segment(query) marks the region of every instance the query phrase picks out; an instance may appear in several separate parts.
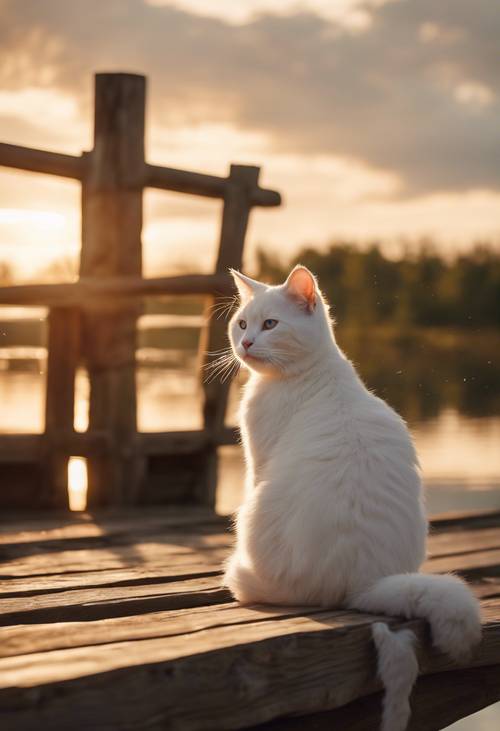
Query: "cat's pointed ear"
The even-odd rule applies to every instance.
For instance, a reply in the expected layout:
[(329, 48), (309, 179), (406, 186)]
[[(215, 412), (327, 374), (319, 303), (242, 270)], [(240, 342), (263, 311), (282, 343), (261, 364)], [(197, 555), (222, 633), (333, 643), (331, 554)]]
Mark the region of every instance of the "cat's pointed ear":
[(259, 290), (264, 288), (265, 285), (244, 275), (240, 272), (233, 269), (229, 269), (239, 293), (240, 299), (245, 302), (252, 298)]
[(297, 300), (311, 312), (313, 311), (316, 305), (318, 296), (316, 281), (314, 275), (305, 267), (301, 265), (297, 265), (292, 271), (288, 277), (284, 285), (287, 293)]

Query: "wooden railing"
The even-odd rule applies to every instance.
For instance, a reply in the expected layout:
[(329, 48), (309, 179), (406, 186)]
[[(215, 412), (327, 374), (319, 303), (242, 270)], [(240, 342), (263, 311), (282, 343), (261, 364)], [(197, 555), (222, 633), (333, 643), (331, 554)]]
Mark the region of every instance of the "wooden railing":
[[(232, 164), (228, 178), (150, 165), (144, 160), (145, 77), (128, 74), (96, 74), (95, 83), (94, 148), (79, 157), (0, 143), (0, 165), (80, 180), (82, 193), (82, 234), (79, 282), (72, 284), (38, 284), (0, 288), (0, 305), (49, 306), (45, 430), (41, 435), (0, 435), (0, 506), (21, 508), (68, 508), (67, 464), (70, 456), (86, 456), (89, 478), (88, 507), (144, 503), (191, 502), (214, 506), (217, 475), (217, 446), (235, 441), (235, 434), (224, 425), (229, 383), (203, 382), (202, 373), (213, 353), (225, 345), (225, 322), (210, 317), (210, 307), (232, 290), (227, 268), (240, 268), (249, 214), (254, 206), (279, 206), (280, 194), (258, 186), (259, 168)], [(141, 297), (148, 295), (206, 295), (207, 311), (200, 342), (200, 379), (203, 384), (203, 430), (149, 434), (137, 432), (137, 397), (135, 377), (136, 328)], [(144, 186), (224, 200), (219, 248), (214, 274), (142, 279), (142, 195)], [(74, 431), (75, 374), (80, 362), (86, 365), (90, 383), (89, 426), (85, 434)]]

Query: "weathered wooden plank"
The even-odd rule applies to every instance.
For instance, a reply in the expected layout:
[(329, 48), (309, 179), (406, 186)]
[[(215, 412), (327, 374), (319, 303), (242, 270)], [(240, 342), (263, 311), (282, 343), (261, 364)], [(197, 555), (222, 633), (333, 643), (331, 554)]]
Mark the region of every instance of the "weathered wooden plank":
[(426, 561), (422, 570), (434, 573), (456, 572), (466, 578), (484, 575), (500, 575), (500, 549), (490, 549), (492, 550), (478, 551), (456, 555), (440, 557)]
[[(230, 602), (227, 592), (219, 589), (221, 564), (231, 538), (203, 510), (184, 516), (184, 526), (173, 527), (182, 520), (182, 510), (163, 515), (142, 511), (136, 525), (132, 514), (85, 523), (83, 518), (48, 523), (46, 533), (38, 520), (12, 524), (0, 547), (13, 557), (3, 568), (46, 574), (73, 568), (73, 573), (11, 579), (0, 586), (0, 613), (6, 621), (27, 624), (0, 629), (0, 684), (0, 722), (7, 728), (67, 728), (68, 716), (75, 720), (75, 729), (91, 727), (98, 716), (101, 729), (130, 728), (210, 729), (248, 727), (288, 714), (304, 714), (341, 705), (357, 699), (356, 710), (343, 708), (328, 717), (332, 728), (364, 731), (374, 726), (358, 725), (364, 716), (375, 723), (377, 708), (361, 697), (377, 689), (369, 625), (374, 616), (312, 609), (263, 607), (242, 608)], [(458, 670), (445, 658), (431, 650), (425, 623), (386, 619), (392, 625), (414, 627), (421, 643), (420, 664), (423, 675), (447, 670), (447, 674), (417, 685), (413, 731), (440, 728), (431, 726), (427, 709), (434, 705), (436, 719), (452, 721), (495, 699), (493, 685), (498, 669)], [(457, 569), (466, 575), (495, 574), (499, 552), (495, 529), (464, 528), (438, 531), (430, 538), (429, 571)], [(471, 662), (471, 668), (498, 664), (500, 655), (500, 579), (484, 577), (472, 587), (478, 596), (491, 597), (482, 602), (485, 628), (483, 644)], [(460, 690), (467, 679), (483, 695)], [(116, 567), (99, 570), (109, 562)], [(188, 571), (199, 575), (186, 578)]]
[(142, 544), (110, 547), (106, 549), (87, 549), (53, 552), (49, 556), (45, 554), (37, 554), (3, 562), (0, 566), (0, 578), (4, 580), (11, 578), (55, 574), (53, 573), (99, 571), (114, 569), (131, 568), (137, 566), (150, 569), (161, 569), (165, 572), (166, 568), (173, 567), (174, 560), (177, 567), (189, 565), (192, 567), (197, 564), (205, 569), (212, 570), (218, 569), (228, 554), (228, 548), (219, 548), (173, 552), (171, 546), (153, 542), (149, 544)]
[[(212, 198), (224, 198), (228, 182), (228, 178), (175, 169), (146, 164), (145, 169), (145, 186)], [(268, 207), (281, 205), (281, 196), (277, 191), (263, 189), (256, 185), (250, 192), (251, 205)]]
[(500, 578), (496, 577), (487, 577), (478, 576), (480, 577), (473, 578), (471, 582), (468, 582), (471, 589), (478, 598), (496, 598), (500, 596)]
[[(132, 538), (153, 531), (188, 531), (191, 527), (195, 533), (200, 525), (228, 528), (230, 524), (228, 517), (217, 515), (203, 506), (182, 506), (159, 510), (154, 508), (115, 509), (111, 512), (103, 511), (54, 516), (40, 513), (2, 521), (2, 529), (0, 533), (0, 544), (12, 542), (16, 543), (43, 540), (68, 539), (99, 536), (105, 534), (111, 536), (124, 533)], [(460, 552), (480, 548), (494, 548), (500, 538), (498, 526), (500, 519), (499, 513), (495, 528), (462, 529), (431, 532), (429, 539), (429, 549), (431, 557), (449, 555), (449, 542)], [(191, 436), (198, 440), (203, 431), (141, 434), (144, 439), (144, 449), (149, 453), (164, 449), (164, 439), (171, 436), (175, 443)], [(42, 439), (42, 435), (7, 435), (0, 435), (0, 448), (5, 443), (5, 452), (22, 451), (25, 442), (33, 445), (33, 452)], [(75, 435), (75, 442), (81, 437), (84, 441), (92, 436), (84, 433)], [(489, 517), (494, 518), (498, 513), (489, 513)], [(201, 442), (196, 441), (196, 446), (200, 446)]]
[[(23, 543), (10, 549), (8, 544), (3, 544), (0, 555), (5, 558), (0, 568), (1, 575), (29, 575), (39, 573), (49, 573), (52, 564), (53, 570), (68, 571), (115, 568), (131, 565), (130, 562), (139, 557), (143, 565), (157, 565), (163, 559), (180, 551), (183, 544), (186, 554), (195, 557), (194, 549), (200, 549), (202, 542), (188, 536), (184, 542), (180, 538), (175, 546), (173, 535), (152, 532), (148, 541), (125, 536), (124, 540), (107, 540), (95, 536), (93, 541), (87, 543), (88, 548), (77, 548), (78, 542), (74, 539), (74, 548), (68, 547), (64, 550), (65, 544), (46, 545), (48, 550), (44, 551), (43, 542), (36, 544), (33, 549), (23, 547)], [(492, 576), (500, 574), (500, 549), (492, 549), (430, 559), (424, 566), (424, 570), (434, 573), (455, 571), (465, 576), (478, 576), (484, 573)], [(217, 542), (221, 551), (221, 556), (228, 553), (232, 542), (229, 534), (223, 534), (219, 537), (206, 538), (204, 543)], [(25, 555), (34, 550), (38, 555)]]
[[(5, 658), (0, 661), (0, 707), (5, 724), (15, 722), (28, 729), (36, 721), (53, 729), (66, 728), (69, 709), (76, 728), (88, 728), (97, 717), (101, 729), (124, 728), (161, 728), (201, 730), (213, 728), (230, 729), (254, 725), (287, 714), (304, 714), (339, 706), (381, 689), (376, 677), (369, 619), (360, 615), (360, 625), (350, 625), (347, 632), (336, 612), (322, 612), (315, 615), (245, 623), (238, 626), (220, 626), (175, 636), (111, 643), (97, 646), (50, 651)], [(388, 620), (393, 627), (408, 626), (415, 630), (420, 640), (420, 665), (423, 675), (448, 670), (454, 666), (447, 658), (427, 648), (427, 636), (422, 621), (402, 622)], [(485, 625), (483, 641), (468, 667), (481, 667), (497, 662), (500, 649), (500, 632), (498, 622)], [(119, 692), (120, 702), (113, 702)]]
[[(199, 563), (174, 563), (168, 566), (150, 567), (133, 567), (121, 569), (109, 569), (105, 570), (43, 575), (16, 578), (0, 581), (0, 601), (6, 598), (20, 598), (74, 590), (95, 589), (119, 587), (138, 587), (169, 582), (176, 580), (201, 579), (217, 576), (222, 581), (222, 566), (204, 566)], [(476, 596), (484, 601), (490, 599), (500, 597), (500, 578), (486, 578), (469, 585)]]
[(70, 178), (79, 180), (84, 176), (85, 165), (83, 158), (70, 155), (35, 149), (4, 143), (0, 143), (0, 166), (4, 166), (32, 172), (36, 172)]
[(199, 526), (213, 526), (215, 531), (219, 527), (224, 530), (230, 525), (226, 516), (219, 516), (204, 507), (184, 506), (159, 510), (147, 508), (121, 510), (117, 509), (111, 512), (103, 511), (67, 514), (56, 516), (52, 514), (41, 517), (40, 513), (27, 517), (23, 515), (22, 519), (13, 519), (1, 523), (0, 544), (16, 543), (43, 540), (69, 539), (91, 537), (106, 535), (111, 536), (123, 534), (129, 535), (132, 542), (134, 535), (141, 536), (152, 531), (179, 532), (197, 532)]
[(0, 604), (0, 626), (48, 622), (59, 623), (105, 619), (112, 617), (136, 616), (161, 610), (184, 608), (217, 604), (232, 601), (228, 591), (221, 588), (220, 576), (200, 578), (132, 586), (105, 587), (65, 591), (12, 598), (2, 597)]
[[(438, 731), (464, 717), (476, 712), (500, 699), (500, 664), (481, 668), (434, 674), (418, 678), (411, 700), (412, 714), (406, 731)], [(250, 731), (327, 731), (372, 731), (380, 727), (382, 698), (384, 694), (378, 693), (357, 700), (340, 708), (321, 713), (291, 718), (281, 718), (246, 730)]]
[[(314, 610), (297, 607), (255, 607), (251, 609), (242, 607), (235, 603), (225, 603), (215, 606), (211, 605), (194, 607), (188, 609), (157, 611), (142, 615), (127, 616), (81, 622), (69, 621), (62, 624), (52, 623), (6, 627), (0, 629), (0, 657), (6, 657), (115, 642), (164, 637), (168, 638), (180, 634), (186, 634), (221, 626), (240, 625), (247, 622), (274, 621), (284, 618), (316, 614)], [(348, 626), (349, 622), (356, 624), (367, 619), (356, 614), (338, 611), (338, 621)]]
[(432, 516), (430, 522), (432, 531), (448, 531), (477, 528), (483, 528), (500, 525), (500, 510), (485, 509), (474, 511), (452, 511)]
[[(240, 625), (265, 621), (275, 621), (299, 617), (321, 615), (325, 612), (324, 608), (264, 606), (241, 607), (237, 603), (228, 601), (228, 596), (222, 592), (217, 596), (218, 585), (207, 577), (204, 581), (198, 580), (198, 597), (206, 596), (209, 600), (203, 605), (193, 605), (188, 609), (182, 607), (182, 601), (176, 603), (178, 596), (189, 597), (189, 590), (196, 582), (176, 582), (167, 595), (166, 611), (155, 611), (146, 613), (114, 614), (95, 620), (89, 616), (85, 622), (66, 619), (60, 623), (45, 623), (41, 613), (36, 624), (0, 628), (0, 658), (26, 654), (140, 639), (167, 637), (197, 632), (203, 629), (234, 625), (237, 632)], [(374, 615), (346, 610), (335, 610), (336, 627), (343, 626), (346, 632), (350, 626), (374, 622)], [(495, 600), (483, 602), (483, 615), (486, 623), (500, 622), (500, 598)], [(110, 602), (113, 596), (101, 594), (99, 599)], [(77, 607), (76, 592), (72, 593), (71, 602)], [(138, 595), (137, 599), (150, 598), (146, 595)], [(51, 610), (52, 606), (48, 605), (44, 610)], [(31, 610), (38, 611), (35, 604)]]
[(428, 541), (428, 552), (429, 558), (435, 559), (435, 558), (455, 555), (456, 556), (473, 551), (500, 548), (500, 528), (497, 526), (490, 528), (481, 528), (469, 530), (453, 530), (431, 534)]
[(205, 526), (200, 524), (196, 533), (171, 530), (153, 529), (140, 535), (129, 536), (125, 533), (104, 534), (91, 537), (34, 540), (29, 542), (9, 543), (0, 544), (0, 562), (13, 561), (34, 555), (39, 555), (43, 554), (46, 562), (58, 561), (58, 557), (53, 558), (52, 554), (64, 552), (70, 553), (75, 551), (112, 550), (126, 547), (133, 548), (137, 553), (145, 549), (146, 554), (151, 544), (163, 547), (173, 555), (178, 553), (186, 554), (195, 551), (208, 550), (216, 547), (226, 549), (233, 543), (228, 533), (214, 531), (214, 526), (209, 524)]
[[(162, 583), (177, 580), (184, 580), (209, 577), (222, 575), (221, 567), (197, 563), (183, 562), (167, 566), (162, 565), (149, 567), (136, 566), (121, 568), (44, 574), (31, 576), (11, 577), (0, 579), (0, 598), (31, 596), (53, 592), (119, 586), (139, 586)], [(483, 590), (485, 596), (497, 593), (494, 588), (484, 586)]]
[[(66, 571), (110, 569), (128, 566), (139, 556), (142, 566), (157, 566), (165, 557), (179, 553), (191, 556), (194, 563), (198, 551), (216, 547), (222, 550), (219, 558), (227, 553), (232, 543), (231, 534), (219, 530), (227, 525), (226, 521), (203, 524), (204, 520), (200, 515), (199, 530), (194, 532), (189, 522), (184, 523), (186, 533), (183, 537), (165, 523), (147, 521), (128, 532), (129, 522), (115, 524), (115, 528), (108, 534), (102, 526), (99, 530), (93, 525), (90, 536), (86, 525), (79, 526), (79, 532), (48, 533), (42, 536), (36, 533), (25, 534), (22, 540), (16, 542), (11, 535), (4, 537), (0, 547), (0, 556), (4, 559), (0, 571), (3, 576), (16, 575), (32, 575)], [(493, 576), (499, 573), (500, 549), (476, 550), (442, 557), (431, 558), (425, 565), (425, 569), (433, 573), (456, 571), (463, 575), (472, 577), (486, 573)], [(488, 536), (494, 540), (493, 533)]]

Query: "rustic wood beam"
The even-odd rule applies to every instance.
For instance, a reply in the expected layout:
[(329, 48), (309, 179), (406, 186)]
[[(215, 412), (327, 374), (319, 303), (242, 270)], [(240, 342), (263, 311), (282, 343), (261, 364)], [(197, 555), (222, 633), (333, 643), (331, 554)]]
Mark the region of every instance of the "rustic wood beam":
[(0, 463), (30, 463), (39, 461), (42, 453), (43, 438), (43, 434), (0, 434)]
[[(144, 185), (150, 187), (212, 198), (224, 198), (228, 184), (230, 184), (230, 178), (223, 177), (146, 164)], [(281, 197), (279, 193), (273, 190), (263, 189), (256, 185), (251, 189), (249, 197), (251, 205), (267, 207), (279, 206), (281, 202)]]
[[(226, 275), (229, 268), (240, 269), (242, 264), (244, 243), (250, 214), (252, 209), (251, 196), (253, 191), (258, 188), (260, 168), (253, 166), (231, 165), (228, 183), (225, 194), (218, 255), (215, 269), (217, 273)], [(224, 305), (225, 300), (219, 296), (215, 296), (211, 302), (207, 302), (205, 313), (207, 324), (203, 330), (200, 339), (199, 352), (201, 368), (200, 373), (203, 391), (203, 413), (204, 427), (215, 443), (219, 434), (224, 430), (225, 418), (231, 379), (206, 379), (206, 368), (216, 361), (216, 354), (228, 346), (227, 333), (227, 322), (223, 319), (211, 317), (213, 309)], [(214, 505), (217, 480), (217, 450), (212, 450), (208, 455), (205, 473), (205, 484), (200, 489), (199, 498), (208, 505)]]
[[(111, 277), (142, 279), (142, 187), (144, 175), (144, 140), (146, 79), (139, 74), (96, 74), (95, 82), (94, 145), (82, 186), (82, 240), (80, 276), (101, 280)], [(108, 454), (88, 461), (89, 486), (88, 497), (89, 505), (134, 503), (142, 478), (141, 460), (134, 448), (136, 429), (136, 388), (135, 379), (136, 323), (140, 311), (137, 302), (114, 302), (104, 307), (89, 298), (83, 309), (82, 353), (89, 375), (90, 389), (89, 412), (89, 430), (108, 430), (112, 438), (112, 448)]]
[[(411, 700), (412, 712), (407, 731), (438, 731), (463, 718), (482, 709), (500, 699), (500, 665), (433, 674), (418, 678)], [(371, 731), (380, 728), (382, 698), (384, 693), (377, 693), (359, 699), (339, 708), (305, 716), (281, 718), (247, 729), (247, 731), (302, 731), (306, 729), (317, 731)]]
[(65, 447), (56, 444), (55, 439), (57, 432), (72, 432), (74, 427), (75, 376), (80, 354), (80, 311), (73, 307), (57, 307), (50, 311), (48, 321), (48, 351), (45, 420), (45, 474), (43, 502), (51, 507), (68, 509), (68, 461), (71, 454)]
[(81, 180), (85, 171), (85, 159), (81, 157), (9, 144), (0, 143), (0, 166), (40, 173)]
[[(91, 163), (93, 152), (87, 153), (77, 156), (4, 143), (0, 143), (0, 166), (32, 172), (53, 175), (82, 181)], [(210, 198), (224, 198), (229, 179), (224, 177), (160, 166), (145, 163), (140, 165), (137, 185)], [(251, 206), (274, 207), (281, 205), (281, 195), (276, 191), (256, 186), (250, 193)]]
[(100, 279), (85, 277), (74, 283), (21, 285), (5, 287), (0, 287), (0, 305), (35, 305), (48, 307), (82, 305), (99, 300), (145, 296), (180, 295), (215, 295), (232, 293), (233, 289), (231, 281), (227, 274), (218, 273), (211, 275), (185, 275), (144, 279), (137, 277), (108, 277)]
[[(41, 461), (47, 451), (47, 438), (45, 434), (0, 434), (0, 464), (14, 463), (25, 464)], [(50, 448), (63, 449), (71, 456), (81, 456), (85, 457), (106, 452), (111, 447), (111, 437), (106, 431), (84, 432), (78, 432), (59, 429), (53, 429), (50, 438)]]
[[(197, 430), (195, 431), (161, 432), (141, 433), (138, 436), (138, 441), (142, 452), (147, 455), (162, 454), (187, 454), (203, 449), (212, 444), (213, 437), (205, 430)], [(236, 429), (230, 428), (226, 428), (217, 435), (215, 440), (217, 445), (234, 445), (238, 443), (238, 433)]]
[[(225, 275), (229, 268), (240, 269), (242, 262), (244, 242), (251, 210), (250, 192), (258, 186), (259, 167), (232, 165), (229, 185), (225, 195), (218, 256), (216, 264), (216, 272)], [(204, 415), (205, 429), (218, 434), (223, 428), (227, 401), (230, 384), (229, 379), (223, 383), (218, 379), (203, 382), (204, 396)], [(224, 304), (222, 300), (216, 296), (213, 303), (207, 303), (206, 315), (208, 324), (200, 341), (200, 358), (204, 367), (210, 365), (216, 358), (215, 354), (228, 345), (227, 334), (227, 324), (224, 319), (210, 318), (211, 307)], [(202, 371), (202, 378), (206, 372)]]
[[(170, 455), (192, 453), (207, 447), (210, 443), (208, 434), (202, 430), (186, 431), (138, 433), (136, 445), (142, 455), (148, 456), (160, 454)], [(111, 437), (107, 431), (77, 432), (53, 427), (50, 434), (50, 449), (63, 450), (69, 455), (87, 457), (98, 454), (105, 454), (112, 446)], [(45, 434), (0, 434), (0, 463), (30, 463), (40, 461), (47, 450), (47, 439)], [(216, 445), (234, 445), (238, 443), (238, 429), (227, 427), (217, 436)]]

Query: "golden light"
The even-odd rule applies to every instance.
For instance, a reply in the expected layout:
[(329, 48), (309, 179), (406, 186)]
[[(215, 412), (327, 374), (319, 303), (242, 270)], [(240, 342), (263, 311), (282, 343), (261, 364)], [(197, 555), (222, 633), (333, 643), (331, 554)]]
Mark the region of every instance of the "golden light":
[(85, 511), (87, 503), (87, 490), (88, 486), (87, 473), (87, 462), (85, 458), (79, 457), (70, 457), (68, 465), (68, 491), (69, 507), (71, 511)]

